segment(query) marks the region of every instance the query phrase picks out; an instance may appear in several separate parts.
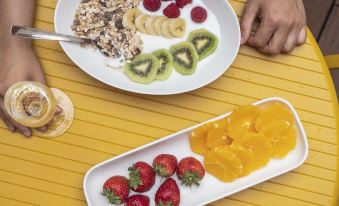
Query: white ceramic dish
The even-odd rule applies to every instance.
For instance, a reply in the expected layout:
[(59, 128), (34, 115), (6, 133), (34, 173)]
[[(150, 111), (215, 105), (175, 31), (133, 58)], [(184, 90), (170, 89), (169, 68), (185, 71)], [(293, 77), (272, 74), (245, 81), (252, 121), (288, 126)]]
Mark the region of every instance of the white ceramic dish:
[[(199, 188), (188, 188), (180, 187), (181, 193), (181, 206), (204, 205), (235, 193), (272, 178), (294, 169), (301, 165), (305, 161), (308, 154), (308, 147), (307, 138), (304, 129), (296, 112), (290, 103), (283, 99), (279, 98), (270, 98), (253, 103), (262, 107), (273, 102), (279, 102), (286, 105), (292, 112), (295, 118), (297, 133), (297, 145), (284, 159), (271, 159), (268, 165), (252, 173), (248, 176), (240, 178), (230, 183), (224, 183), (207, 173), (202, 182)], [(154, 157), (162, 153), (167, 153), (175, 155), (179, 160), (184, 157), (189, 156), (193, 156), (202, 161), (203, 157), (192, 152), (189, 145), (189, 133), (197, 127), (207, 122), (205, 122), (200, 124), (176, 133), (116, 157), (103, 162), (95, 166), (88, 171), (84, 179), (84, 192), (89, 206), (104, 205), (109, 205), (105, 198), (100, 195), (103, 183), (110, 177), (114, 175), (123, 175), (128, 177), (128, 173), (127, 168), (135, 162), (140, 161), (145, 161), (151, 164)], [(157, 177), (156, 184), (150, 191), (144, 194), (149, 196), (151, 200), (151, 205), (154, 205), (154, 195), (160, 184), (161, 178)], [(228, 116), (230, 113), (220, 116), (208, 121), (214, 121)], [(173, 176), (177, 181), (178, 185), (180, 184), (177, 177)]]
[[(157, 95), (164, 95), (181, 93), (197, 89), (212, 82), (224, 73), (229, 67), (235, 58), (240, 46), (240, 30), (238, 20), (232, 8), (228, 2), (224, 0), (216, 0), (212, 1), (206, 0), (194, 0), (194, 5), (193, 3), (181, 10), (182, 14), (181, 16), (187, 21), (187, 29), (184, 38), (170, 40), (160, 37), (145, 35), (141, 35), (144, 42), (144, 53), (148, 53), (161, 48), (168, 48), (174, 44), (185, 40), (191, 31), (200, 28), (204, 28), (219, 36), (219, 44), (215, 53), (209, 57), (198, 63), (197, 71), (192, 75), (182, 75), (174, 71), (168, 80), (164, 81), (155, 81), (150, 84), (146, 85), (133, 82), (124, 74), (122, 70), (118, 70), (107, 67), (109, 59), (105, 57), (98, 51), (88, 48), (82, 48), (76, 44), (61, 42), (60, 43), (65, 52), (72, 60), (76, 64), (84, 71), (93, 77), (109, 85), (125, 90), (138, 93)], [(59, 0), (56, 7), (54, 19), (55, 31), (60, 33), (69, 34), (74, 34), (71, 29), (76, 9), (79, 6), (80, 0)], [(202, 24), (195, 24), (190, 17), (190, 10), (197, 5), (202, 5), (208, 9), (208, 20)], [(156, 13), (151, 13), (160, 15), (163, 9), (169, 2), (162, 2), (162, 8)], [(139, 8), (148, 13), (141, 4)]]

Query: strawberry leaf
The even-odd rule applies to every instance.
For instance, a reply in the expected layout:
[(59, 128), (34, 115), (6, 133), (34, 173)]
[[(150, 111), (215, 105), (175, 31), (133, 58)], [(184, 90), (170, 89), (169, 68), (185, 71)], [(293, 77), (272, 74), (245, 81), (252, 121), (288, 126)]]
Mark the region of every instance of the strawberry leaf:
[(181, 179), (182, 183), (182, 185), (184, 185), (190, 187), (193, 185), (199, 186), (200, 184), (199, 182), (201, 179), (198, 174), (199, 173), (195, 172), (186, 171)]
[(140, 173), (138, 168), (137, 170), (134, 166), (127, 169), (130, 171), (129, 174), (129, 187), (135, 189), (137, 189), (139, 185), (143, 185), (143, 183), (141, 179), (140, 178)]
[(101, 194), (107, 198), (109, 202), (109, 203), (118, 205), (122, 203), (121, 197), (117, 195), (114, 194), (114, 192), (107, 189), (103, 189), (103, 192)]

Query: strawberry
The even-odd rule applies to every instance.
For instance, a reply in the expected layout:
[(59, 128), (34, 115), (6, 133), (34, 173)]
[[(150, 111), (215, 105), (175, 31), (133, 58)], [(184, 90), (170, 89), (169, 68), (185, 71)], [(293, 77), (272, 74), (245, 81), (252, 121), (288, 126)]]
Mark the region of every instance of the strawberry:
[(149, 197), (144, 195), (136, 194), (137, 195), (133, 195), (127, 198), (125, 205), (126, 206), (148, 206), (150, 205), (150, 201)]
[(176, 18), (180, 16), (180, 10), (178, 6), (174, 3), (172, 3), (168, 5), (163, 11), (163, 13), (166, 17), (171, 18)]
[(171, 178), (168, 178), (161, 184), (157, 191), (155, 195), (155, 200), (156, 206), (178, 206), (180, 202), (180, 191), (176, 181)]
[(155, 12), (161, 7), (161, 1), (159, 0), (144, 0), (143, 3), (144, 6), (148, 11)]
[(179, 8), (182, 8), (187, 5), (193, 2), (191, 1), (193, 0), (176, 0), (176, 3)]
[(172, 176), (175, 172), (177, 167), (177, 159), (175, 156), (168, 154), (159, 154), (153, 161), (153, 167), (158, 175), (162, 177), (168, 177)]
[(177, 168), (177, 175), (182, 182), (183, 185), (191, 187), (189, 186), (192, 186), (194, 184), (198, 186), (200, 185), (199, 182), (200, 181), (202, 180), (205, 174), (205, 170), (200, 161), (198, 160), (193, 157), (187, 157), (180, 160), (180, 161)]
[(154, 184), (155, 182), (155, 178), (156, 174), (152, 167), (148, 164), (144, 162), (136, 162), (133, 166), (128, 169), (129, 171), (129, 185), (132, 190), (138, 192), (145, 192), (150, 190)]
[(207, 18), (207, 12), (205, 8), (204, 10), (204, 8), (200, 6), (197, 6), (193, 8), (191, 12), (191, 16), (192, 20), (196, 23), (200, 23), (204, 22)]
[(125, 202), (125, 201), (129, 194), (130, 188), (129, 190), (128, 180), (126, 177), (120, 176), (113, 176), (107, 180), (106, 181), (103, 186), (103, 191), (101, 194), (106, 197), (111, 204), (119, 205)]

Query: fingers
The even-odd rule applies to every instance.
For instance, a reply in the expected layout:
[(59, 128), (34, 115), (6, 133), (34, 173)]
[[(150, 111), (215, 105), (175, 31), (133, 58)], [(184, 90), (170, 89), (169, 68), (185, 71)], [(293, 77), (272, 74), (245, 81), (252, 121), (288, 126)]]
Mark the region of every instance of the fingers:
[(299, 46), (305, 43), (306, 42), (307, 34), (307, 28), (305, 25), (301, 30), (298, 37), (297, 41), (297, 45)]
[(259, 11), (259, 4), (254, 1), (248, 1), (245, 8), (241, 22), (240, 26), (241, 28), (241, 44), (245, 44), (248, 40), (251, 34), (252, 27), (254, 22), (258, 15)]
[(7, 127), (11, 132), (15, 132), (16, 130), (15, 126), (5, 117), (5, 114), (4, 116), (0, 110), (0, 117), (4, 122)]
[(282, 50), (284, 53), (288, 53), (292, 52), (295, 47), (297, 43), (298, 38), (300, 31), (300, 29), (293, 29), (288, 36), (286, 41), (282, 49)]
[(287, 28), (282, 27), (278, 29), (274, 34), (268, 45), (261, 49), (258, 50), (261, 51), (263, 53), (274, 55), (279, 54), (282, 50), (288, 36), (289, 32), (285, 30), (287, 30)]
[(255, 35), (256, 36), (251, 36), (248, 41), (248, 44), (251, 46), (259, 48), (262, 48), (266, 46), (272, 37), (273, 33), (274, 33), (275, 29), (274, 25), (268, 23), (264, 21), (263, 21)]
[(63, 112), (63, 109), (61, 107), (57, 106), (56, 109), (55, 114), (59, 114)]
[(16, 131), (20, 131), (25, 137), (30, 137), (32, 134), (32, 132), (30, 128), (23, 126), (11, 119), (11, 118), (7, 113), (4, 107), (4, 105), (3, 101), (0, 101), (0, 109), (3, 116), (7, 121), (6, 121), (9, 125), (13, 125), (16, 129)]

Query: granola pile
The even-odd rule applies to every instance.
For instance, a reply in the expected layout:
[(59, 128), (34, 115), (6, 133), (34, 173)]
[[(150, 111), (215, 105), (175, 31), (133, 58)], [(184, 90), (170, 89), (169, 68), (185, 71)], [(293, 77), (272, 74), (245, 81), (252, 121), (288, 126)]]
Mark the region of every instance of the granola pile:
[(127, 60), (131, 59), (142, 51), (143, 43), (140, 37), (136, 33), (135, 29), (124, 28), (122, 24), (122, 17), (127, 10), (138, 6), (141, 0), (82, 0), (76, 12), (75, 19), (72, 26), (72, 29), (78, 36), (95, 40), (101, 52), (109, 57), (116, 58), (120, 58), (123, 54)]

